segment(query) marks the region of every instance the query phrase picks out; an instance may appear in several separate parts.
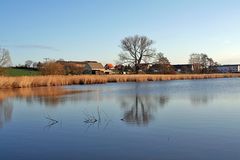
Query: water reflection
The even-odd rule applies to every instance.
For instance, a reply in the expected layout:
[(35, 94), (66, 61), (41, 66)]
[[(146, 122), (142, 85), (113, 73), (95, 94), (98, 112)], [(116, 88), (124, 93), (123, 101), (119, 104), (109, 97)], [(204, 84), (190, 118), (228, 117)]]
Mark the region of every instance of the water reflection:
[(159, 105), (162, 109), (165, 105), (166, 104), (168, 103), (170, 99), (169, 96), (167, 96), (163, 95), (159, 97), (159, 104), (161, 105)]
[(61, 87), (44, 87), (42, 88), (34, 88), (14, 89), (8, 89), (0, 90), (0, 128), (4, 127), (4, 123), (8, 122), (11, 120), (14, 107), (13, 106), (12, 99), (24, 100), (29, 104), (33, 104), (37, 102), (46, 106), (54, 107), (64, 103), (66, 101), (70, 99), (72, 101), (78, 101), (80, 97), (75, 95), (77, 95), (84, 92), (88, 92), (89, 91), (69, 90), (65, 89)]
[[(0, 90), (0, 102), (2, 103), (9, 99), (14, 99), (26, 100), (27, 103), (30, 104), (37, 102), (46, 106), (51, 106), (53, 107), (63, 103), (67, 100), (75, 101), (79, 100), (80, 97), (73, 95), (77, 95), (84, 92), (88, 92), (90, 91), (70, 90), (66, 89), (62, 87), (42, 87), (38, 88), (32, 88), (14, 89)], [(71, 95), (72, 96), (67, 96), (67, 95)]]
[(203, 95), (191, 95), (190, 98), (189, 98), (193, 106), (197, 106), (206, 105), (214, 99), (214, 96), (213, 95), (209, 95), (205, 94)]
[(110, 117), (109, 116), (104, 110), (100, 110), (100, 108), (98, 105), (97, 109), (97, 113), (90, 113), (86, 111), (85, 113), (85, 111), (83, 112), (84, 116), (84, 121), (83, 121), (85, 125), (86, 129), (85, 127), (85, 132), (86, 132), (92, 127), (97, 126), (98, 130), (99, 129), (105, 130), (108, 126), (111, 121)]
[(1, 102), (0, 105), (0, 127), (1, 129), (4, 125), (4, 123), (8, 122), (12, 119), (13, 107), (12, 103), (5, 101), (7, 102)]
[(135, 83), (111, 84), (84, 86), (72, 86), (60, 88), (56, 87), (47, 88), (4, 90), (0, 90), (0, 140), (1, 159), (92, 159), (137, 159), (239, 159), (240, 135), (239, 121), (240, 113), (240, 109), (239, 105), (240, 101), (240, 80), (236, 79), (220, 79), (218, 80), (174, 81), (168, 82)]
[(167, 104), (170, 98), (166, 95), (164, 95), (156, 96), (142, 93), (138, 83), (136, 83), (135, 86), (135, 94), (130, 96), (125, 96), (120, 99), (121, 107), (125, 110), (124, 113), (122, 120), (130, 124), (145, 125), (147, 125), (150, 121), (154, 119), (153, 113), (156, 112), (159, 107), (162, 108)]
[[(73, 88), (75, 87), (48, 87), (34, 88), (16, 89), (0, 90), (0, 102), (1, 106), (0, 111), (0, 125), (3, 126), (3, 123), (10, 120), (13, 109), (13, 105), (8, 103), (12, 99), (25, 100), (29, 105), (33, 105), (36, 103), (40, 104), (46, 107), (52, 107), (65, 106), (65, 102), (74, 102), (78, 103), (83, 102), (92, 102), (96, 103), (106, 101), (110, 95), (114, 98), (123, 110), (123, 114), (121, 119), (128, 124), (132, 124), (141, 125), (145, 126), (154, 119), (155, 114), (158, 109), (163, 109), (170, 101), (176, 98), (175, 94), (179, 98), (190, 101), (193, 107), (196, 106), (206, 105), (210, 102), (215, 98), (217, 94), (213, 94), (207, 90), (199, 90), (199, 88), (195, 88), (195, 84), (181, 82), (181, 86), (175, 84), (173, 85), (170, 83), (165, 85), (153, 83), (146, 84), (142, 83), (133, 83), (125, 86), (121, 86), (121, 84), (107, 85), (89, 86), (79, 87)], [(193, 88), (195, 90), (190, 90)]]

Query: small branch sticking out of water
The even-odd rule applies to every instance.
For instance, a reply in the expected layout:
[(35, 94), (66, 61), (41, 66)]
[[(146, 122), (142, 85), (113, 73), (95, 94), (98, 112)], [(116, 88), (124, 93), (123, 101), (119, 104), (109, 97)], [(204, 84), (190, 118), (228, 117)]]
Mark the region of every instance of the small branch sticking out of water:
[(84, 112), (84, 113), (86, 117), (84, 121), (84, 122), (89, 124), (93, 124), (98, 121), (95, 117), (94, 115), (90, 115), (90, 114)]
[(57, 123), (58, 123), (58, 121), (52, 118), (48, 115), (49, 116), (45, 117), (46, 119), (52, 122)]
[(52, 118), (48, 115), (48, 116), (45, 117), (49, 122), (47, 126), (44, 127), (46, 128), (50, 128), (56, 124), (60, 122), (59, 121)]
[[(96, 116), (92, 113), (93, 114), (86, 113), (88, 112), (83, 112), (83, 113), (85, 116), (84, 124), (85, 123), (89, 125), (88, 127), (89, 127), (96, 124), (96, 123), (98, 124), (98, 128), (100, 128), (102, 123), (102, 121), (105, 125), (103, 129), (107, 129), (106, 128), (108, 125), (110, 121), (108, 115), (107, 116), (106, 112), (102, 111), (101, 112), (98, 105), (97, 110)], [(102, 116), (102, 112), (104, 116), (103, 118)]]
[(95, 117), (91, 117), (86, 119), (83, 121), (86, 123), (93, 123), (97, 122), (97, 119)]

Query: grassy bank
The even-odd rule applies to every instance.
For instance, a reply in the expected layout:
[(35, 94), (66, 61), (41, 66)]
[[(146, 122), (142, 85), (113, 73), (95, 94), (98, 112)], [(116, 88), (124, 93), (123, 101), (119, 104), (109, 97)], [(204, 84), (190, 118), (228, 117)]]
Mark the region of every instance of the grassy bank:
[(16, 68), (6, 68), (5, 74), (7, 75), (5, 76), (33, 76), (40, 75), (40, 72), (36, 70), (32, 69)]
[(90, 75), (68, 76), (34, 76), (12, 77), (0, 77), (0, 88), (27, 88), (32, 87), (53, 86), (71, 85), (84, 84), (99, 84), (111, 82), (137, 82), (154, 81), (175, 80), (184, 80), (191, 79), (189, 80), (198, 79), (220, 78), (225, 78), (240, 77), (240, 74), (178, 74), (176, 75)]

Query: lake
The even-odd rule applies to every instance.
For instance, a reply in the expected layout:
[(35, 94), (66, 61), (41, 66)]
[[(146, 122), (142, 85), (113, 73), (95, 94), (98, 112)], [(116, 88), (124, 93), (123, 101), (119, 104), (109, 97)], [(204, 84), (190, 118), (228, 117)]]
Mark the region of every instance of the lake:
[(171, 160), (199, 160), (233, 160), (240, 159), (240, 79), (236, 78), (228, 79), (186, 80), (180, 81), (169, 81), (138, 83), (113, 83), (97, 85), (81, 85), (61, 87), (4, 90), (0, 90), (0, 160), (37, 160), (87, 159), (95, 160), (108, 159), (121, 160), (125, 159), (150, 160), (158, 159)]

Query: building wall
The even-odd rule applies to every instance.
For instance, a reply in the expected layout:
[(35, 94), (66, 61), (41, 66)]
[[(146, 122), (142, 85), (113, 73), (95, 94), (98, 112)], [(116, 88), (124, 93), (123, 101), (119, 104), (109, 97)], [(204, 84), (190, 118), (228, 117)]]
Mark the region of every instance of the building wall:
[(87, 64), (86, 63), (84, 70), (84, 74), (92, 74), (92, 70), (90, 66)]
[(86, 64), (84, 70), (84, 74), (98, 74), (96, 75), (104, 74), (105, 69), (104, 68), (102, 69), (92, 69), (92, 67), (88, 64)]
[(193, 65), (189, 64), (182, 64), (178, 65), (173, 65), (174, 68), (176, 72), (181, 73), (192, 73), (190, 72), (194, 71)]
[(224, 65), (222, 66), (218, 66), (217, 69), (219, 72), (224, 73), (230, 72), (231, 73), (240, 72), (240, 65)]

